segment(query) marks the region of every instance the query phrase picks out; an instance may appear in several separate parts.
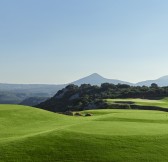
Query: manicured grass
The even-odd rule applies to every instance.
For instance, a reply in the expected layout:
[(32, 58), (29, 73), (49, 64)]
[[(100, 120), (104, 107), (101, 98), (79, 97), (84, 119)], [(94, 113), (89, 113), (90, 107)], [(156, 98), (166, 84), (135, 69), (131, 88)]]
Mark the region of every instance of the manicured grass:
[(104, 100), (108, 102), (106, 103), (112, 104), (118, 102), (122, 102), (120, 103), (125, 102), (130, 102), (128, 101), (135, 103), (136, 105), (147, 106), (156, 106), (164, 108), (168, 108), (168, 98), (163, 98), (165, 99), (155, 100), (141, 99), (108, 99)]
[(156, 111), (134, 110), (88, 110), (81, 113), (91, 113), (94, 115), (90, 117), (76, 117), (61, 115), (30, 107), (14, 105), (0, 105), (0, 162), (69, 162), (110, 162), (117, 161), (121, 162), (130, 161), (134, 162), (147, 161), (157, 161), (164, 162), (168, 161), (167, 151), (168, 153), (168, 113)]

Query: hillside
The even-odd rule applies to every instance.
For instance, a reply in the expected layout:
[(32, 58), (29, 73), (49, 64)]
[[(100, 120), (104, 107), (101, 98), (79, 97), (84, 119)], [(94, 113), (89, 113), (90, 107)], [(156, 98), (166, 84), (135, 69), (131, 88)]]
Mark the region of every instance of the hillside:
[[(70, 84), (74, 84), (79, 86), (82, 84), (100, 85), (103, 83), (107, 83), (105, 82), (116, 84), (120, 83), (123, 84), (127, 84), (132, 85), (131, 83), (119, 80), (113, 79), (107, 79), (103, 77), (96, 73), (95, 73), (80, 79), (71, 83), (57, 85), (41, 84), (8, 84), (0, 83), (0, 104), (20, 104), (34, 105), (28, 101), (28, 98), (47, 98), (51, 97), (60, 90), (64, 88), (68, 85)], [(39, 103), (37, 101), (35, 105)]]
[(97, 162), (109, 162), (113, 161), (122, 162), (128, 161), (131, 162), (152, 161), (156, 161), (160, 162), (164, 161), (168, 161), (167, 153), (168, 149), (168, 120), (167, 113), (163, 112), (151, 111), (125, 110), (92, 110), (81, 112), (82, 113), (92, 113), (93, 117), (80, 117), (66, 116), (37, 109), (31, 107), (11, 105), (0, 105), (0, 154), (1, 152), (0, 161), (4, 162), (44, 162), (48, 161), (53, 162)]
[(18, 104), (22, 102), (23, 100), (34, 97), (35, 98), (43, 97), (45, 98), (49, 98), (51, 97), (60, 90), (64, 88), (68, 85), (70, 84), (74, 84), (80, 86), (83, 84), (87, 84), (100, 86), (101, 84), (105, 83), (109, 83), (117, 85), (118, 84), (126, 84), (132, 86), (141, 86), (146, 85), (144, 86), (149, 86), (153, 83), (157, 83), (160, 87), (164, 86), (168, 86), (168, 76), (165, 76), (158, 79), (154, 80), (145, 81), (134, 84), (129, 82), (124, 81), (115, 79), (108, 79), (96, 73), (90, 75), (73, 82), (65, 84), (56, 85), (38, 84), (4, 84), (0, 83), (0, 103), (3, 104)]
[[(116, 85), (107, 83), (104, 83), (100, 85), (102, 86), (92, 86), (89, 84), (82, 84), (81, 86), (77, 86), (72, 84), (59, 91), (51, 98), (46, 101), (36, 105), (36, 107), (47, 110), (55, 112), (76, 111), (80, 111), (90, 109), (99, 109), (106, 108), (109, 106), (107, 102), (104, 101), (104, 99), (126, 98), (132, 98), (153, 99), (162, 99), (166, 97), (168, 97), (168, 87), (159, 87), (155, 84), (153, 84), (149, 87), (141, 86), (143, 87), (137, 86), (132, 86), (124, 84), (120, 84)], [(118, 106), (115, 107), (118, 108)]]

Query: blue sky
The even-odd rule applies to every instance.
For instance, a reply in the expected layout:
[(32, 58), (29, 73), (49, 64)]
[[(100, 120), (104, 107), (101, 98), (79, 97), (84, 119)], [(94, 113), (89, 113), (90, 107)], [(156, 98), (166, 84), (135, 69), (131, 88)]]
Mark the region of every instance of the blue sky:
[(105, 77), (119, 79), (134, 82), (150, 79), (155, 79), (164, 75), (168, 75), (168, 20), (168, 0), (14, 0), (0, 0), (0, 82), (11, 83), (67, 83), (75, 80), (90, 74), (96, 72)]

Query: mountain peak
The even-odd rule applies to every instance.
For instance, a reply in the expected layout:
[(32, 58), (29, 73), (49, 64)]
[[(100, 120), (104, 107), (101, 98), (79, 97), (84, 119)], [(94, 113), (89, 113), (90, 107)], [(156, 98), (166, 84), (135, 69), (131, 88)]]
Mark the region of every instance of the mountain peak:
[(124, 84), (128, 84), (130, 85), (131, 83), (126, 82), (114, 79), (108, 79), (103, 77), (97, 73), (94, 73), (90, 75), (78, 80), (74, 82), (71, 83), (77, 85), (86, 84), (97, 85), (101, 85), (103, 83), (110, 83), (117, 84), (119, 83)]
[(104, 78), (102, 76), (97, 73), (94, 73), (88, 76), (89, 77), (93, 77), (100, 78)]

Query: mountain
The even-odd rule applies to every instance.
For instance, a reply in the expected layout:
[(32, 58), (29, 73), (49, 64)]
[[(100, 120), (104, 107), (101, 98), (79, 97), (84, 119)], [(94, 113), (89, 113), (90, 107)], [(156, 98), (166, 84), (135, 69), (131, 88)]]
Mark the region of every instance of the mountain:
[(146, 85), (144, 86), (149, 86), (153, 83), (155, 83), (159, 86), (161, 87), (166, 86), (168, 86), (168, 75), (161, 77), (155, 80), (149, 80), (140, 82), (135, 85), (141, 86)]
[[(31, 100), (32, 101), (34, 102), (33, 98), (43, 97), (45, 98), (49, 98), (51, 97), (60, 90), (66, 87), (68, 84), (53, 85), (41, 84), (10, 84), (0, 83), (0, 105), (1, 103), (5, 104), (3, 103), (9, 104), (7, 103), (14, 104), (18, 104), (23, 102), (24, 104), (27, 103), (31, 103), (28, 105), (32, 104)], [(69, 84), (74, 84), (79, 86), (82, 84), (100, 85), (103, 83), (111, 83), (116, 84), (120, 83), (123, 84), (127, 84), (132, 85), (131, 83), (118, 80), (114, 79), (107, 79), (103, 77), (96, 73), (93, 74), (78, 80), (71, 83)]]
[(103, 83), (108, 83), (119, 84), (117, 83), (124, 84), (133, 85), (133, 84), (128, 82), (115, 79), (108, 79), (103, 77), (96, 73), (92, 74), (88, 76), (73, 82), (71, 83), (79, 86), (82, 84), (86, 84), (97, 85), (101, 85)]

